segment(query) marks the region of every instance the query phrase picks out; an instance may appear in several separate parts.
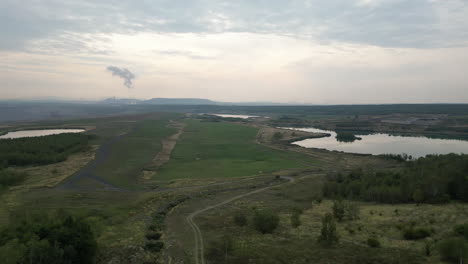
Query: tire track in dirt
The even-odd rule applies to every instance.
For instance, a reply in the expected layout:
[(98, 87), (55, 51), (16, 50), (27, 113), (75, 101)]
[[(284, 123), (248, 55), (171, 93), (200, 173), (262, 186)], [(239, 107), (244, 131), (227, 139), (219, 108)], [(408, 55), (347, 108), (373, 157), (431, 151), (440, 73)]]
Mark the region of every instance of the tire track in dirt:
[[(192, 229), (194, 233), (195, 243), (194, 252), (195, 264), (206, 264), (204, 254), (204, 245), (202, 232), (194, 220), (195, 217), (205, 212), (243, 198), (254, 194), (262, 192), (280, 185), (272, 185), (255, 190), (250, 192), (235, 196), (217, 204), (203, 208), (192, 213), (186, 217), (186, 220)], [(281, 176), (279, 177), (288, 181), (288, 183), (292, 183), (296, 180), (294, 178), (286, 176)]]

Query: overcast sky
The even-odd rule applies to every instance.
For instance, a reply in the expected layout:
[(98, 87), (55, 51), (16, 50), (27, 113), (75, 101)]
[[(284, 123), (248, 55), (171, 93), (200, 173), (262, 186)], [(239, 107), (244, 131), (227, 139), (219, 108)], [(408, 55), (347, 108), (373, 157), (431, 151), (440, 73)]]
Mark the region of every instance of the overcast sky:
[(0, 0), (0, 98), (58, 97), (80, 99), (95, 99), (113, 96), (131, 98), (180, 97), (203, 98), (229, 102), (252, 101), (267, 101), (324, 104), (461, 102), (468, 103), (468, 0), (193, 0), (79, 0)]

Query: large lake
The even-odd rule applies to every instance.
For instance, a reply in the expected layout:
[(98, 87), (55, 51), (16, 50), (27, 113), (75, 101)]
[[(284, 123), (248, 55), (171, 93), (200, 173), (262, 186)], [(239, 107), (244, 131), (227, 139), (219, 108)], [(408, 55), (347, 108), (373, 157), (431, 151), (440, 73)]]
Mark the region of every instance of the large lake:
[(3, 135), (0, 136), (0, 139), (11, 139), (16, 138), (31, 137), (35, 137), (51, 135), (57, 134), (68, 133), (78, 133), (86, 131), (83, 129), (44, 129), (42, 130), (24, 130), (20, 131), (8, 132), (7, 134)]
[(313, 128), (287, 128), (289, 129), (319, 133), (330, 133), (331, 137), (307, 139), (291, 143), (293, 144), (308, 148), (314, 148), (325, 149), (335, 151), (341, 151), (350, 153), (371, 154), (377, 155), (382, 154), (404, 154), (412, 155), (414, 158), (423, 157), (429, 154), (445, 154), (454, 153), (458, 154), (463, 153), (468, 154), (468, 141), (443, 139), (437, 139), (422, 137), (397, 136), (386, 134), (356, 135), (363, 139), (352, 142), (340, 142), (336, 140), (336, 133), (333, 131), (329, 131)]

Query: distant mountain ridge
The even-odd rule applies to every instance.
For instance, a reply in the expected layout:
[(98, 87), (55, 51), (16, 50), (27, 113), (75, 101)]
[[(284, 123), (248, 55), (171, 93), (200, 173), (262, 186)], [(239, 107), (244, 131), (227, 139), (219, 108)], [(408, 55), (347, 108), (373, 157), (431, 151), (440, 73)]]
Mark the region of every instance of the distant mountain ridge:
[(219, 103), (208, 99), (192, 98), (152, 98), (152, 99), (141, 101), (141, 103), (146, 104), (162, 104), (181, 105), (208, 105), (219, 104)]

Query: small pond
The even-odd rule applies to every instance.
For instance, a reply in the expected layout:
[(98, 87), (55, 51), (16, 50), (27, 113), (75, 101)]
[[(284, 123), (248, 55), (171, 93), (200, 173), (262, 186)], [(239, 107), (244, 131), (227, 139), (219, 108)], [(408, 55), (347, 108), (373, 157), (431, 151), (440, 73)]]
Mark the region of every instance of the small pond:
[(19, 131), (9, 132), (6, 134), (0, 136), (0, 139), (10, 139), (28, 137), (35, 137), (51, 135), (66, 133), (80, 133), (86, 131), (83, 129), (42, 129), (40, 130), (23, 130)]
[(437, 139), (424, 137), (391, 135), (382, 133), (366, 135), (356, 135), (362, 140), (356, 140), (352, 142), (339, 142), (336, 138), (336, 132), (312, 128), (286, 128), (289, 129), (319, 133), (330, 133), (331, 137), (307, 139), (291, 143), (296, 145), (308, 148), (312, 148), (325, 149), (333, 151), (341, 151), (350, 153), (369, 154), (377, 155), (382, 154), (408, 154), (415, 158), (423, 157), (429, 154), (447, 154), (451, 153), (462, 154), (460, 153), (468, 154), (468, 141), (447, 139)]

